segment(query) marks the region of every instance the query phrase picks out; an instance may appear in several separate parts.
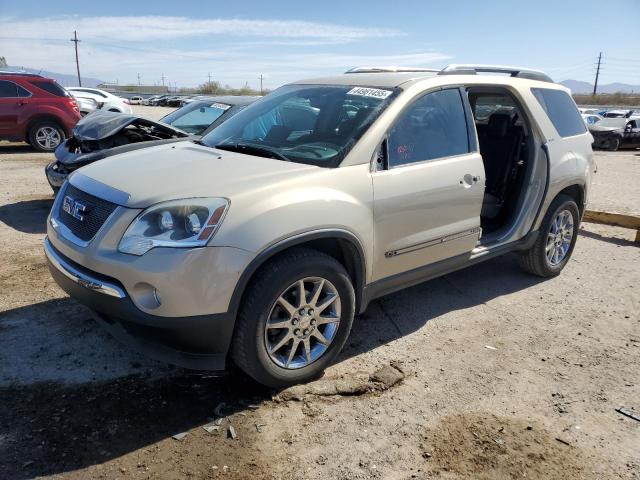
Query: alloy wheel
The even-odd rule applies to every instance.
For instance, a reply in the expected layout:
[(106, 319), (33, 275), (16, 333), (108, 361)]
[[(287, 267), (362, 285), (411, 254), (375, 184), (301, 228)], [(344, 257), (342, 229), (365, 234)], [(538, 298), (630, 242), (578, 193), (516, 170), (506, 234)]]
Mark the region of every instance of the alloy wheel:
[(38, 129), (35, 136), (36, 142), (44, 149), (51, 150), (56, 148), (60, 144), (61, 138), (60, 133), (53, 127), (46, 126)]
[(340, 296), (336, 288), (329, 280), (319, 277), (307, 277), (297, 281), (286, 288), (278, 297), (271, 308), (265, 327), (264, 335), (266, 348), (270, 359), (280, 367), (288, 369), (298, 369), (309, 365), (320, 358), (327, 351), (335, 336), (340, 322), (341, 308)]
[(555, 267), (561, 263), (566, 257), (570, 249), (574, 233), (574, 226), (572, 214), (567, 210), (562, 210), (557, 214), (552, 223), (547, 236), (546, 251), (547, 260), (551, 266)]

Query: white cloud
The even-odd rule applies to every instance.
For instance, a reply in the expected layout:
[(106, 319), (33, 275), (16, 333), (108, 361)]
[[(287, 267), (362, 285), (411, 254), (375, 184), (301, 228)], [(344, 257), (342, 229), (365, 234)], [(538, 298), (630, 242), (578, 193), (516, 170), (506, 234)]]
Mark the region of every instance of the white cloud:
[(283, 38), (327, 39), (331, 41), (351, 41), (360, 39), (401, 36), (402, 32), (391, 29), (342, 26), (344, 25), (290, 20), (264, 20), (224, 18), (202, 19), (174, 16), (124, 16), (120, 17), (108, 16), (96, 17), (64, 16), (55, 18), (24, 20), (6, 17), (0, 18), (0, 31), (9, 32), (13, 38), (57, 38), (62, 34), (65, 38), (76, 29), (82, 39), (116, 39), (120, 41), (143, 41), (216, 35), (223, 36), (239, 36)]
[(445, 63), (451, 56), (435, 51), (404, 51), (397, 55), (387, 53), (390, 48), (387, 38), (402, 35), (394, 30), (283, 20), (192, 19), (181, 17), (64, 17), (51, 19), (13, 20), (0, 17), (0, 31), (11, 34), (0, 38), (1, 52), (12, 66), (23, 66), (63, 73), (75, 72), (73, 45), (69, 42), (70, 32), (77, 29), (82, 42), (79, 46), (81, 72), (85, 76), (123, 83), (136, 81), (139, 72), (144, 83), (158, 83), (163, 75), (172, 84), (177, 81), (178, 86), (196, 86), (206, 80), (209, 72), (220, 82), (238, 86), (248, 81), (253, 86), (258, 85), (257, 78), (260, 74), (268, 76), (267, 87), (274, 88), (285, 82), (305, 77), (335, 74), (356, 66), (425, 66)]

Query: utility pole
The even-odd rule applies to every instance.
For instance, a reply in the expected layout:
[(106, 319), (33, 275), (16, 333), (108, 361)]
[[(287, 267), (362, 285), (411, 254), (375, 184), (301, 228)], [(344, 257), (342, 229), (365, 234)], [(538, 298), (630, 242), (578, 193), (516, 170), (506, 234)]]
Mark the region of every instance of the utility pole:
[(598, 82), (601, 64), (602, 54), (602, 52), (600, 52), (598, 59), (594, 86), (593, 95), (594, 96), (596, 95), (597, 91)]
[(263, 78), (264, 80), (263, 74), (260, 74), (260, 78), (259, 76), (260, 82), (260, 93), (262, 96), (263, 92)]
[(211, 78), (211, 74), (209, 71), (208, 76), (208, 83), (211, 84), (212, 82)]
[(76, 63), (77, 69), (78, 83), (80, 87), (82, 86), (81, 82), (81, 78), (79, 66), (78, 48), (78, 44), (80, 41), (77, 37), (77, 33), (78, 32), (74, 31), (74, 38), (69, 40), (73, 42), (74, 42), (75, 47), (75, 51)]
[(139, 72), (137, 75), (138, 80), (138, 84), (140, 87), (141, 83), (141, 76)]
[(163, 87), (165, 84), (165, 77), (163, 73), (161, 77), (162, 85)]

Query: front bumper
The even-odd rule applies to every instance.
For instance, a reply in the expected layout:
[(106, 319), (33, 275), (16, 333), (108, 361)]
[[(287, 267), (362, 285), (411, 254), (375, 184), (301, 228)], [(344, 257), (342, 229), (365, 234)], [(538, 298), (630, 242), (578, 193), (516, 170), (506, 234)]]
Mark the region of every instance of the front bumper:
[(122, 284), (114, 279), (89, 270), (77, 264), (55, 249), (48, 238), (45, 238), (44, 247), (51, 274), (58, 285), (72, 297), (92, 310), (96, 319), (108, 332), (124, 343), (152, 358), (187, 368), (201, 370), (223, 370), (234, 327), (234, 316), (226, 312), (208, 315), (177, 317), (165, 317), (149, 314), (139, 309), (130, 298)]
[(55, 193), (61, 188), (69, 173), (59, 171), (56, 167), (56, 162), (52, 162), (45, 167), (45, 173), (48, 182)]

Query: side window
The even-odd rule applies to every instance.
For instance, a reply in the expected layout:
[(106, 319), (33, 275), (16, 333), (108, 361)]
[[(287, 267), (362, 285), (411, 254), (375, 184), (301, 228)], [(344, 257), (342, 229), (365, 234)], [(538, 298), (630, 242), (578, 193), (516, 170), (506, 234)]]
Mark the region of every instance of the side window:
[(22, 98), (31, 96), (32, 95), (31, 92), (30, 92), (21, 86), (19, 85), (17, 85), (17, 93), (18, 97), (22, 97)]
[(202, 106), (187, 113), (173, 121), (172, 125), (189, 133), (193, 133), (197, 134), (203, 131), (223, 114), (229, 107), (225, 105), (221, 105), (222, 108), (213, 106)]
[(0, 98), (14, 98), (18, 96), (17, 91), (16, 84), (10, 81), (0, 80)]
[(581, 134), (586, 132), (586, 126), (579, 113), (575, 104), (571, 98), (566, 92), (559, 90), (536, 88), (531, 88), (532, 92), (549, 117), (556, 130), (561, 137), (568, 137)]
[(388, 162), (390, 168), (416, 162), (469, 153), (469, 141), (464, 107), (459, 89), (447, 89), (426, 94), (411, 105), (400, 115), (388, 136)]

